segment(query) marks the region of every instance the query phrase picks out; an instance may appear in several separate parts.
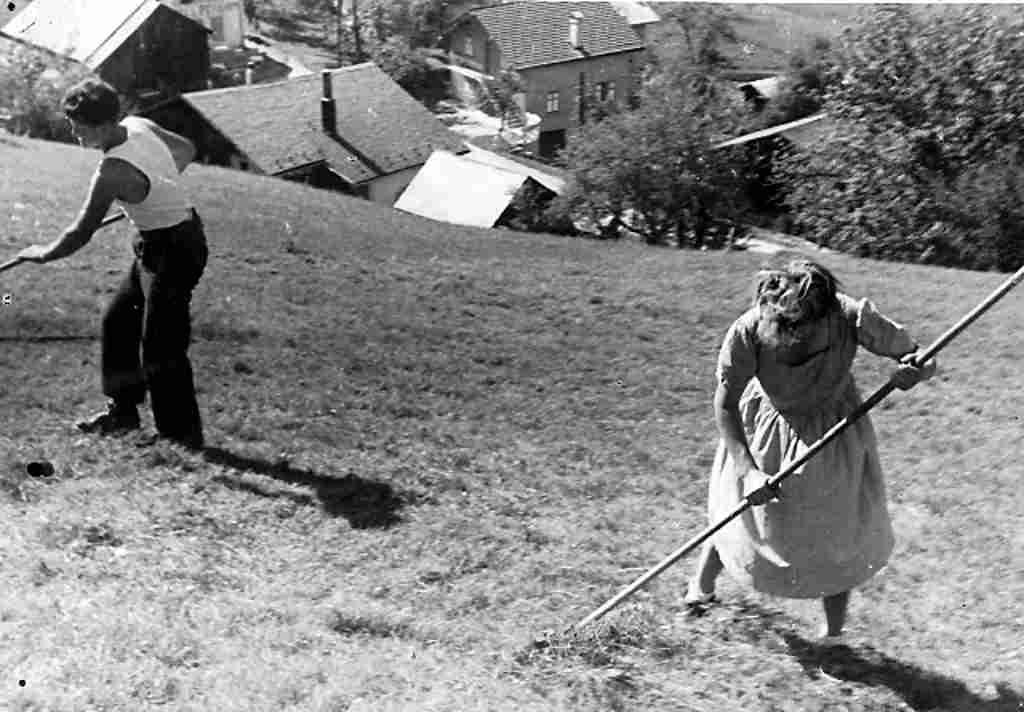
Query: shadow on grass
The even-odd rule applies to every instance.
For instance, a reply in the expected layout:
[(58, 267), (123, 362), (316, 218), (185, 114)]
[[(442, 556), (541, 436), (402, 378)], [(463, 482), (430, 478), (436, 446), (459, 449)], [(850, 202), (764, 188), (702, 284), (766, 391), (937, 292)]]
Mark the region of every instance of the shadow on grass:
[[(399, 510), (406, 504), (405, 499), (388, 483), (371, 480), (351, 474), (340, 477), (330, 477), (281, 463), (274, 463), (230, 452), (221, 448), (208, 447), (203, 450), (203, 458), (210, 463), (224, 466), (242, 473), (253, 473), (269, 477), (279, 481), (309, 487), (325, 511), (332, 516), (343, 516), (355, 529), (388, 528), (400, 522)], [(254, 484), (223, 477), (214, 477), (216, 481), (233, 488), (245, 490), (261, 496), (286, 497), (301, 504), (313, 504), (313, 496), (280, 492), (271, 493)]]
[(826, 655), (842, 671), (841, 680), (864, 685), (888, 688), (903, 699), (910, 708), (916, 711), (943, 709), (970, 710), (974, 712), (1018, 712), (1024, 708), (1024, 696), (1005, 683), (997, 683), (995, 687), (998, 696), (994, 699), (986, 699), (974, 693), (961, 681), (894, 658), (870, 646), (844, 647), (825, 652), (820, 646), (792, 633), (782, 633), (791, 654), (800, 664), (809, 676), (815, 677), (820, 674), (819, 667)]

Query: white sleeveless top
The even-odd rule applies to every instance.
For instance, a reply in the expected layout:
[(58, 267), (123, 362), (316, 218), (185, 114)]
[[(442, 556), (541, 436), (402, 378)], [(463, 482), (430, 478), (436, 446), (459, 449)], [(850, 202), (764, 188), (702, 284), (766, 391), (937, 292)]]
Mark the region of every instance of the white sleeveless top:
[(148, 194), (142, 202), (133, 204), (117, 201), (129, 219), (138, 230), (143, 231), (164, 228), (178, 224), (191, 218), (192, 203), (177, 180), (178, 172), (172, 153), (163, 140), (149, 129), (143, 121), (136, 117), (128, 116), (119, 123), (127, 130), (127, 138), (125, 142), (107, 151), (105, 155), (127, 161), (147, 176), (150, 186)]

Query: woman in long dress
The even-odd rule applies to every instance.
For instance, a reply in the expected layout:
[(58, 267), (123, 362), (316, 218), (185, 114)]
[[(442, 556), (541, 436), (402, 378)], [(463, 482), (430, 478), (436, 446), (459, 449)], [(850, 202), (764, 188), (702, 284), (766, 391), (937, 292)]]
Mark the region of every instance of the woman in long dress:
[(709, 515), (712, 522), (722, 519), (749, 493), (755, 505), (720, 530), (704, 547), (686, 596), (687, 607), (697, 610), (715, 601), (714, 582), (723, 569), (739, 582), (762, 592), (789, 598), (822, 598), (826, 622), (820, 638), (826, 645), (840, 642), (851, 589), (867, 581), (887, 563), (894, 543), (874, 430), (869, 417), (862, 417), (825, 446), (780, 487), (777, 499), (763, 485), (769, 476), (777, 473), (863, 402), (850, 370), (859, 345), (878, 355), (900, 360), (894, 383), (904, 390), (935, 374), (934, 359), (920, 368), (912, 364), (920, 350), (905, 328), (880, 314), (869, 299), (855, 300), (839, 292), (836, 278), (823, 265), (796, 259), (781, 269), (758, 273), (753, 306), (734, 322), (726, 335), (718, 358), (715, 412), (720, 437), (709, 484)]

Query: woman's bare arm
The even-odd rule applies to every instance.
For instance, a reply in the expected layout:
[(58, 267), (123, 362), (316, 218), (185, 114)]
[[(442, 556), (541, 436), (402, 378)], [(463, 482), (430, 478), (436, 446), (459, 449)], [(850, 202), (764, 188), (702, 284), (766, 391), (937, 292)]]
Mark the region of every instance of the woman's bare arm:
[(716, 390), (714, 398), (714, 408), (716, 424), (730, 456), (737, 465), (739, 471), (745, 472), (754, 469), (759, 469), (750, 451), (748, 442), (743, 427), (739, 410), (740, 394), (725, 384), (720, 383)]

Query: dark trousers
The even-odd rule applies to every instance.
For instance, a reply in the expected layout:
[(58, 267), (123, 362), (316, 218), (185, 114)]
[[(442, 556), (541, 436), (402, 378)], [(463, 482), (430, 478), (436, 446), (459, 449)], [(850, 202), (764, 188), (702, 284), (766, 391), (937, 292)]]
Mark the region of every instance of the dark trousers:
[(132, 244), (136, 257), (129, 272), (105, 311), (102, 324), (102, 377), (104, 393), (119, 404), (136, 405), (142, 403), (148, 389), (156, 428), (159, 434), (176, 440), (202, 434), (202, 425), (194, 388), (192, 368), (187, 355), (191, 335), (190, 306), (192, 293), (206, 266), (208, 250), (201, 220), (194, 210), (192, 219), (169, 228), (140, 232)]

